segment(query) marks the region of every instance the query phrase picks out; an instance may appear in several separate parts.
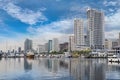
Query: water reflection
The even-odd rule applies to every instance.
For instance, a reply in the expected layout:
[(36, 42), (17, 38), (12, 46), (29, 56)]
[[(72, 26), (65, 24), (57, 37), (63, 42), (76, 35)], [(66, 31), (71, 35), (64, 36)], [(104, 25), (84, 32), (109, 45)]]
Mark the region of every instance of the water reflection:
[(105, 68), (105, 63), (99, 63), (101, 62), (97, 63), (99, 62), (95, 60), (87, 60), (83, 59), (85, 60), (80, 60), (80, 61), (72, 59), (71, 61), (70, 59), (70, 64), (71, 68), (70, 66), (71, 70), (70, 68), (71, 76), (72, 76), (76, 79), (74, 80), (105, 80), (105, 70), (106, 66)]
[(108, 64), (107, 59), (84, 59), (79, 58), (73, 59), (57, 59), (51, 58), (53, 59), (42, 58), (31, 60), (33, 59), (19, 58), (13, 59), (8, 58), (4, 59), (3, 57), (0, 62), (0, 80), (116, 80), (114, 79), (120, 80), (120, 65), (116, 63), (109, 63)]
[(32, 70), (32, 59), (29, 60), (29, 63), (27, 58), (24, 58), (24, 69), (25, 71), (29, 71)]
[(2, 60), (1, 56), (0, 58), (0, 62)]

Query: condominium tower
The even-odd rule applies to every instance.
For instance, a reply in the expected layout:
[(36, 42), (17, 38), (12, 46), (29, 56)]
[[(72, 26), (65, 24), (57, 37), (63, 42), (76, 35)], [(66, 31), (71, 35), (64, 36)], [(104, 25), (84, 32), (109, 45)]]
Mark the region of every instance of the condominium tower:
[(84, 24), (82, 19), (75, 19), (74, 22), (74, 35), (75, 43), (75, 47), (79, 46), (80, 47), (84, 46), (84, 25), (83, 27)]
[(87, 19), (88, 23), (87, 30), (88, 44), (88, 46), (92, 48), (93, 49), (103, 49), (104, 47), (104, 39), (105, 41), (104, 37), (105, 33), (104, 35), (104, 13), (100, 11), (98, 11), (94, 9), (88, 9), (87, 12)]
[(59, 50), (59, 42), (57, 38), (54, 38), (53, 40), (52, 47), (52, 51), (54, 51), (58, 52)]
[(32, 50), (32, 40), (28, 39), (26, 39), (24, 43), (24, 51), (26, 52)]
[(74, 36), (70, 35), (72, 36), (69, 36), (69, 50), (70, 52), (75, 50), (75, 45)]
[(52, 44), (54, 42), (51, 40), (49, 40), (48, 43), (48, 52), (49, 54), (52, 50), (52, 46), (53, 48)]

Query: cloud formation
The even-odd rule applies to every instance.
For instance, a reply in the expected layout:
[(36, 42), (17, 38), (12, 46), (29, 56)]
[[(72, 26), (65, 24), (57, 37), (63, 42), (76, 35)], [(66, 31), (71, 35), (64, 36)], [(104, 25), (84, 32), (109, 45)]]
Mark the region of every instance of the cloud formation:
[[(20, 7), (12, 3), (8, 3), (6, 6), (5, 5), (3, 9), (8, 13), (8, 14), (17, 19), (21, 21), (22, 22), (32, 25), (37, 23), (38, 22), (42, 22), (47, 20), (47, 18), (43, 15), (41, 11), (39, 11), (35, 12), (29, 9), (23, 9)], [(41, 8), (42, 11), (44, 9), (45, 11), (45, 8)]]
[(107, 16), (105, 17), (107, 26), (110, 28), (116, 27), (116, 28), (120, 26), (120, 17), (119, 19), (120, 13), (120, 9), (118, 10), (117, 11), (117, 12), (110, 16)]
[[(67, 41), (69, 34), (72, 34), (73, 32), (73, 19), (77, 17), (78, 18), (84, 18), (86, 22), (86, 9), (88, 7), (89, 7), (104, 11), (105, 13), (105, 34), (106, 38), (118, 38), (118, 35), (120, 28), (119, 29), (120, 23), (119, 15), (120, 17), (120, 0), (101, 0), (97, 2), (95, 1), (97, 0), (29, 0), (29, 2), (25, 0), (0, 0), (0, 11), (2, 11), (6, 15), (2, 17), (7, 19), (9, 20), (4, 21), (3, 19), (2, 24), (0, 20), (0, 24), (4, 26), (0, 30), (1, 32), (2, 30), (2, 29), (6, 29), (6, 28), (5, 24), (9, 23), (8, 26), (9, 27), (14, 30), (10, 30), (0, 34), (2, 39), (7, 40), (5, 39), (9, 40), (9, 38), (4, 37), (6, 33), (10, 34), (10, 37), (13, 38), (15, 38), (12, 40), (14, 40), (19, 37), (19, 40), (21, 37), (21, 42), (26, 38), (32, 38), (36, 45), (37, 43), (40, 44), (41, 44), (52, 38), (56, 37), (60, 39), (60, 41)], [(15, 24), (15, 25), (10, 25), (15, 23), (13, 22), (16, 21)], [(17, 29), (19, 29), (20, 26), (21, 31)], [(11, 20), (11, 16), (12, 18), (14, 20)], [(16, 29), (16, 24), (18, 26)], [(13, 37), (11, 37), (11, 36), (15, 36)], [(40, 23), (43, 22), (42, 24)], [(84, 24), (87, 25), (86, 23)], [(26, 28), (21, 28), (24, 27)], [(25, 31), (22, 31), (23, 30)], [(17, 32), (18, 31), (20, 32)]]
[(65, 38), (68, 38), (69, 34), (66, 32), (69, 32), (69, 29), (72, 35), (73, 31), (70, 30), (73, 30), (73, 18), (72, 20), (70, 19), (65, 19), (67, 20), (62, 20), (50, 23), (51, 24), (47, 24), (43, 26), (44, 25), (40, 26), (36, 26), (38, 27), (32, 26), (28, 27), (27, 31), (32, 35), (36, 37), (36, 35), (38, 39), (39, 37), (39, 41), (41, 38), (41, 43), (47, 42), (47, 40), (54, 38), (59, 38), (60, 40), (60, 42), (68, 41), (69, 40)]

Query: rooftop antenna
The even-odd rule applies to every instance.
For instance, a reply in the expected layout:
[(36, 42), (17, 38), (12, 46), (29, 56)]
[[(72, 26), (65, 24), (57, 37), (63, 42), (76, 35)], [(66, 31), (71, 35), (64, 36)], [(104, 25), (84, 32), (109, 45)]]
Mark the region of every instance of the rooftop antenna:
[(87, 10), (87, 11), (91, 9), (88, 5)]

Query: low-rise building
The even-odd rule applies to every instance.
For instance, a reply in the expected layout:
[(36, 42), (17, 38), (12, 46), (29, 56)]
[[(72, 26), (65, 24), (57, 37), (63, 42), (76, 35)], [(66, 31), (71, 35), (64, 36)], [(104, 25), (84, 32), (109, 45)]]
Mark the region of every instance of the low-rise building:
[(68, 51), (68, 42), (64, 42), (66, 43), (63, 43), (59, 45), (60, 49), (60, 51), (66, 51), (64, 52)]

